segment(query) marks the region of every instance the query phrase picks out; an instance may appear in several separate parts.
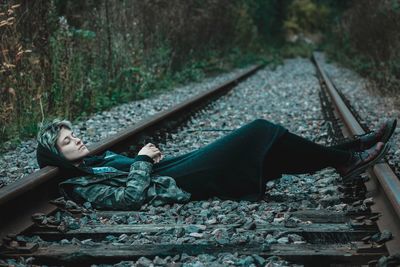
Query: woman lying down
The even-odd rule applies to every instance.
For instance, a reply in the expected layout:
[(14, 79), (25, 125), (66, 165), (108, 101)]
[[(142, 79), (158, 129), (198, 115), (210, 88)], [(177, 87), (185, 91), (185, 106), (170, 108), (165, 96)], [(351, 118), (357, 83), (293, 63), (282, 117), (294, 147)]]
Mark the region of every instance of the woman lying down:
[(284, 174), (301, 174), (313, 172), (332, 166), (345, 180), (354, 177), (373, 165), (384, 156), (388, 149), (388, 142), (396, 127), (396, 120), (388, 120), (375, 131), (338, 145), (329, 147), (320, 145), (289, 132), (283, 127), (263, 119), (256, 119), (209, 144), (192, 152), (174, 157), (165, 158), (161, 151), (153, 144), (149, 143), (142, 148), (136, 157), (131, 158), (108, 151), (101, 155), (89, 155), (89, 151), (80, 138), (75, 135), (70, 122), (65, 120), (56, 120), (43, 126), (38, 133), (37, 159), (40, 167), (57, 166), (71, 178), (60, 183), (59, 187), (63, 196), (78, 203), (90, 202), (93, 208), (107, 210), (139, 210), (145, 202), (155, 206), (173, 203), (185, 203), (191, 200), (204, 200), (215, 196), (223, 199), (256, 201), (263, 198), (267, 181), (279, 178)]

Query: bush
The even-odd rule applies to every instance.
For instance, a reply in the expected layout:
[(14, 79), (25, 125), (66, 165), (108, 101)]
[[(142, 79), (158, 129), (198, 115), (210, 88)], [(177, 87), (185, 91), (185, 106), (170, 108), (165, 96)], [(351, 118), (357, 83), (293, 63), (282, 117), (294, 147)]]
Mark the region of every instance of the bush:
[[(8, 140), (35, 136), (38, 123), (46, 118), (57, 116), (73, 120), (127, 101), (144, 98), (182, 83), (199, 80), (209, 75), (259, 61), (275, 64), (281, 60), (281, 51), (273, 47), (273, 37), (280, 34), (284, 12), (291, 0), (191, 0), (185, 1), (171, 0), (117, 0), (103, 1), (41, 0), (35, 1), (5, 0), (0, 3), (0, 32), (2, 36), (0, 59), (5, 63), (0, 68), (0, 143)], [(305, 55), (305, 48), (294, 46), (282, 51), (287, 55)]]
[(398, 30), (400, 26), (400, 4), (396, 1), (382, 1), (366, 0), (364, 1), (353, 1), (352, 4), (334, 26), (333, 33), (330, 39), (331, 45), (326, 48), (330, 57), (353, 69), (362, 75), (369, 78), (371, 88), (375, 88), (382, 92), (396, 93), (400, 85), (400, 37), (400, 33)]
[(284, 21), (283, 28), (287, 37), (289, 38), (293, 35), (304, 35), (306, 36), (310, 34), (323, 31), (327, 28), (329, 15), (329, 11), (328, 7), (322, 4), (318, 4), (310, 0), (293, 0), (289, 6), (288, 9), (286, 20)]

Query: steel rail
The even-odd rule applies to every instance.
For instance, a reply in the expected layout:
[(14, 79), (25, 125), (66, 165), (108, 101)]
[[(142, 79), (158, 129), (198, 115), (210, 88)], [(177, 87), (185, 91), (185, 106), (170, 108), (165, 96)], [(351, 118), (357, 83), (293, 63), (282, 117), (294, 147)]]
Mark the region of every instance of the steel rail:
[[(379, 163), (369, 170), (369, 172), (371, 179), (365, 183), (369, 197), (373, 197), (375, 203), (371, 207), (371, 212), (379, 212), (381, 216), (377, 223), (378, 227), (380, 231), (387, 230), (391, 231), (394, 238), (386, 243), (385, 244), (390, 256), (400, 252), (400, 180), (391, 169), (387, 163)], [(314, 52), (312, 58), (318, 71), (322, 78), (322, 82), (326, 85), (327, 90), (335, 107), (336, 112), (341, 118), (346, 128), (343, 132), (345, 136), (364, 134), (365, 132), (350, 110), (346, 105), (338, 93), (337, 90), (323, 69), (318, 59), (319, 56), (317, 52)]]
[[(31, 226), (31, 215), (38, 212), (48, 214), (57, 208), (47, 202), (57, 196), (57, 185), (62, 179), (66, 178), (57, 167), (46, 167), (26, 176), (15, 182), (0, 189), (0, 240), (10, 233), (19, 233)], [(128, 149), (129, 144), (134, 143), (145, 135), (149, 135), (153, 132), (167, 127), (173, 121), (182, 121), (192, 113), (212, 100), (226, 93), (233, 88), (236, 84), (250, 76), (264, 66), (261, 63), (250, 67), (242, 71), (234, 77), (220, 85), (214, 87), (162, 112), (158, 113), (139, 122), (104, 140), (90, 146), (89, 148), (91, 155), (101, 153), (107, 150), (112, 150), (118, 152)]]

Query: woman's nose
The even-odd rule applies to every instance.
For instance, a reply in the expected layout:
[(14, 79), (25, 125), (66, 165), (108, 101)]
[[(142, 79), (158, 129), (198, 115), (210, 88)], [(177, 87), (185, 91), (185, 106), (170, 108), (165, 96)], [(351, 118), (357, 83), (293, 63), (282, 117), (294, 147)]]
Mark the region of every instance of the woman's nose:
[(76, 144), (80, 144), (82, 142), (80, 138), (76, 137), (75, 136), (75, 140)]

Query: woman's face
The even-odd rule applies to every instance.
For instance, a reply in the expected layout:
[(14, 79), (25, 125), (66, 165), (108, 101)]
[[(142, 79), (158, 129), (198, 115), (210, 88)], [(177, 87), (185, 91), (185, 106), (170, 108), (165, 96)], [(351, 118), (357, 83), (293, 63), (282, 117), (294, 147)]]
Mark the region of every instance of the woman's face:
[(80, 138), (76, 137), (72, 131), (64, 127), (62, 127), (60, 131), (59, 136), (56, 143), (59, 151), (67, 160), (71, 161), (75, 161), (80, 159), (88, 155), (89, 151)]

